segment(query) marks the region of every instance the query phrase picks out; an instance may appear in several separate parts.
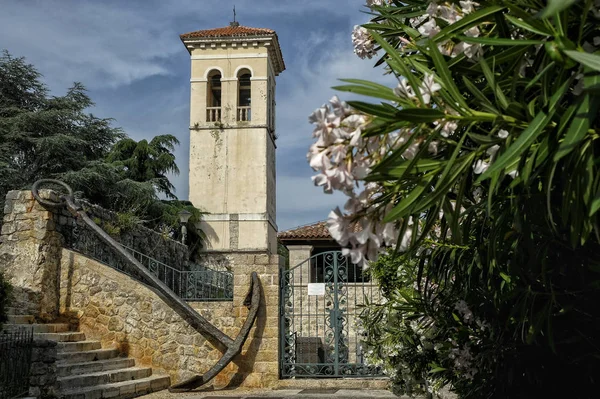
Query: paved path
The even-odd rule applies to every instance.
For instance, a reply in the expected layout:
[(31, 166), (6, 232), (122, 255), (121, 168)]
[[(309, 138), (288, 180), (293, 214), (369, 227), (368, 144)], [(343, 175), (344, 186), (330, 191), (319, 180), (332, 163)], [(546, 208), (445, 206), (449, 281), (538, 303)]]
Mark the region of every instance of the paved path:
[(139, 399), (285, 399), (289, 398), (298, 399), (308, 399), (341, 398), (358, 399), (366, 398), (373, 399), (392, 399), (399, 398), (387, 390), (359, 389), (292, 389), (270, 390), (258, 390), (237, 389), (233, 390), (200, 390), (192, 392), (175, 394), (170, 393), (166, 390), (154, 393), (140, 397)]

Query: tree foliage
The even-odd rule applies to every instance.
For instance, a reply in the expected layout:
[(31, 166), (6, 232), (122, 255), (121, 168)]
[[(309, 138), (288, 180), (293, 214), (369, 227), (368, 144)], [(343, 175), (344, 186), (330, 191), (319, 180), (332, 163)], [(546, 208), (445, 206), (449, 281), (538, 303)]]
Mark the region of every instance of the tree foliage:
[[(596, 337), (600, 336), (600, 223), (599, 118), (600, 56), (595, 46), (600, 45), (600, 3), (590, 0), (574, 2), (525, 0), (487, 1), (447, 1), (405, 0), (401, 1), (370, 1), (372, 21), (354, 31), (357, 54), (369, 58), (382, 54), (377, 63), (399, 78), (398, 87), (392, 89), (368, 81), (348, 80), (338, 90), (369, 96), (380, 102), (349, 102), (349, 107), (335, 99), (312, 115), (317, 141), (309, 153), (310, 165), (320, 172), (314, 180), (328, 191), (339, 189), (350, 197), (345, 210), (332, 212), (329, 229), (355, 259), (375, 261), (381, 243), (394, 244), (394, 253), (371, 266), (383, 285), (387, 303), (368, 309), (366, 323), (375, 355), (384, 362), (401, 388), (420, 390), (449, 383), (462, 398), (588, 397), (597, 380), (600, 352)], [(347, 228), (353, 221), (361, 224), (363, 231), (355, 234)]]
[(149, 227), (161, 230), (175, 238), (179, 236), (179, 223), (178, 212), (186, 208), (194, 214), (189, 223), (192, 237), (197, 244), (202, 234), (191, 225), (200, 219), (200, 213), (188, 201), (178, 201), (168, 174), (179, 174), (173, 153), (178, 141), (173, 135), (159, 135), (149, 141), (145, 140), (136, 141), (127, 137), (121, 129), (113, 127), (111, 119), (99, 118), (86, 112), (93, 104), (82, 84), (76, 82), (64, 96), (50, 96), (36, 69), (22, 58), (14, 58), (5, 50), (0, 57), (0, 205), (3, 205), (5, 196), (9, 190), (28, 188), (35, 181), (42, 178), (55, 178), (63, 180), (72, 186), (78, 197), (111, 210), (129, 215)]

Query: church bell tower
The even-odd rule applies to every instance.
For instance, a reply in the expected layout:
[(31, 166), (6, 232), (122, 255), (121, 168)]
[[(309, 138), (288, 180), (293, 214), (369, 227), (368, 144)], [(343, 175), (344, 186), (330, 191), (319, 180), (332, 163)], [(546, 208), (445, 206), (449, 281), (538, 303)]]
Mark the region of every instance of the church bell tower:
[(285, 68), (276, 33), (271, 29), (244, 27), (233, 21), (228, 27), (190, 32), (180, 36), (191, 57), (190, 149), (189, 198), (194, 205), (209, 213), (203, 217), (201, 224), (209, 251), (266, 250), (274, 255), (277, 251), (277, 240), (275, 188), (275, 79)]

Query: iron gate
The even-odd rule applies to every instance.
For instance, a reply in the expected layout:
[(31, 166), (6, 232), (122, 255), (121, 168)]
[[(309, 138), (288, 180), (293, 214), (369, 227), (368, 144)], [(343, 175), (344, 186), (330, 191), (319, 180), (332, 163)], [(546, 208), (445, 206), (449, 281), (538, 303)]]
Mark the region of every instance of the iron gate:
[(363, 349), (358, 317), (365, 300), (373, 301), (379, 299), (379, 290), (368, 274), (360, 267), (352, 263), (339, 251), (330, 251), (315, 255), (288, 270), (282, 269), (280, 273), (281, 282), (280, 287), (280, 366), (282, 378), (299, 377), (365, 377), (382, 375), (380, 368), (366, 364), (365, 353)]

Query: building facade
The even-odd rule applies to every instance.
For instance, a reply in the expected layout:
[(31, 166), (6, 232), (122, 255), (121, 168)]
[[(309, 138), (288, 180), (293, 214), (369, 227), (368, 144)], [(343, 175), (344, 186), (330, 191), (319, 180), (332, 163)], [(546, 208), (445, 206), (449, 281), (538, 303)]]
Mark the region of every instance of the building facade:
[(189, 200), (206, 212), (200, 227), (205, 234), (209, 251), (250, 250), (265, 250), (274, 254), (277, 249), (275, 151), (275, 100), (276, 78), (285, 67), (275, 30), (245, 27), (232, 22), (229, 27), (191, 32), (180, 36), (191, 57)]

